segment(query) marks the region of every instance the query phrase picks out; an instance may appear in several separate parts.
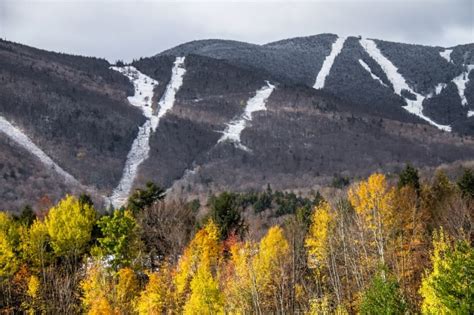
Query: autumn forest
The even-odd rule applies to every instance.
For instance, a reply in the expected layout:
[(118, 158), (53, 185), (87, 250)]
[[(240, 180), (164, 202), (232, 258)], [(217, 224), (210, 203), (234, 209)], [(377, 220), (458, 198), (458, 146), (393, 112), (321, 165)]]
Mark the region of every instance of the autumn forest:
[(376, 173), (367, 178), (342, 185), (338, 197), (316, 193), (309, 197), (274, 191), (269, 187), (264, 192), (242, 193), (225, 192), (210, 197), (204, 207), (197, 202), (168, 201), (162, 188), (150, 182), (142, 189), (137, 189), (122, 209), (96, 209), (88, 195), (66, 196), (58, 203), (40, 211), (26, 206), (21, 214), (15, 215), (7, 211), (0, 213), (0, 313), (59, 314), (397, 314), (474, 314), (474, 251), (472, 246), (474, 227), (474, 171), (466, 168), (459, 178), (453, 178), (440, 171), (421, 179), (416, 168), (408, 166), (396, 176)]

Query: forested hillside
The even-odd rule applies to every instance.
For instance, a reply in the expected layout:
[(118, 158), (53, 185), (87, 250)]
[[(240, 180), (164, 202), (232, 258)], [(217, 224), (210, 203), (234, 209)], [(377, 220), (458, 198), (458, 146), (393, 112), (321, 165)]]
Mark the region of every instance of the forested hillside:
[(474, 170), (466, 169), (456, 179), (450, 180), (442, 170), (421, 178), (415, 168), (408, 166), (395, 177), (377, 173), (348, 186), (347, 179), (339, 178), (333, 182), (338, 192), (329, 194), (314, 192), (305, 198), (291, 193), (273, 190), (269, 185), (265, 191), (239, 193), (225, 192), (210, 197), (207, 204), (201, 206), (197, 200), (188, 203), (164, 200), (165, 190), (151, 183), (134, 192), (125, 206), (119, 209), (97, 209), (87, 195), (65, 196), (58, 204), (44, 204), (41, 209), (26, 208), (20, 215), (14, 216), (8, 212), (0, 212), (0, 308), (2, 313), (95, 314), (347, 314), (473, 314), (474, 250), (472, 246), (474, 234)]

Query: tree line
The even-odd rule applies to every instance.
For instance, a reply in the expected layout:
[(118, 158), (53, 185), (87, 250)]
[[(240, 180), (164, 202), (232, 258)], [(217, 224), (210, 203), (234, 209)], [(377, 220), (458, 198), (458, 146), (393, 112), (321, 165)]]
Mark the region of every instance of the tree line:
[[(226, 192), (210, 197), (204, 214), (198, 203), (165, 202), (163, 189), (150, 182), (145, 188), (136, 190), (124, 208), (98, 212), (88, 196), (67, 196), (47, 211), (36, 213), (28, 207), (19, 217), (0, 211), (0, 309), (2, 313), (107, 314), (297, 314), (474, 314), (474, 253), (473, 246), (474, 172), (467, 168), (455, 183), (440, 171), (430, 179), (421, 181), (415, 168), (408, 166), (399, 174), (398, 180), (389, 180), (384, 174), (376, 173), (349, 186), (340, 198), (325, 199), (319, 194), (309, 199), (272, 191), (270, 187), (262, 193), (237, 194)], [(243, 209), (250, 206), (256, 212), (272, 206), (286, 211), (275, 211), (277, 215), (284, 214), (277, 224), (262, 225), (263, 237), (256, 237), (250, 233)]]

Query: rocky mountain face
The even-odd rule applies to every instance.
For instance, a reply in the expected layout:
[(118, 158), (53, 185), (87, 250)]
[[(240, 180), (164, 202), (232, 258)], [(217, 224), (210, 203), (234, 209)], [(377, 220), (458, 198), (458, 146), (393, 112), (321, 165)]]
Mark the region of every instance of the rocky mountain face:
[[(329, 184), (335, 176), (354, 178), (377, 170), (396, 171), (408, 162), (420, 167), (429, 167), (474, 159), (474, 70), (474, 44), (445, 48), (403, 44), (355, 37), (341, 38), (331, 33), (258, 45), (232, 41), (208, 40), (186, 43), (149, 58), (138, 59), (130, 65), (138, 75), (126, 76), (104, 60), (48, 52), (0, 40), (0, 115), (6, 122), (0, 129), (0, 203), (2, 208), (16, 210), (26, 204), (36, 205), (45, 193), (53, 200), (68, 192), (88, 191), (105, 203), (114, 202), (110, 197), (126, 175), (138, 187), (151, 180), (169, 189), (168, 194), (204, 195), (225, 189), (238, 190), (261, 189), (269, 184), (279, 189), (305, 190)], [(133, 150), (138, 144), (144, 150), (138, 159)], [(154, 81), (151, 102), (145, 95)], [(59, 168), (71, 176), (75, 181), (68, 180)], [(40, 158), (41, 153), (50, 158), (52, 163)], [(147, 123), (157, 126), (149, 131)], [(135, 164), (136, 169), (124, 167)], [(7, 130), (7, 122), (14, 127)]]

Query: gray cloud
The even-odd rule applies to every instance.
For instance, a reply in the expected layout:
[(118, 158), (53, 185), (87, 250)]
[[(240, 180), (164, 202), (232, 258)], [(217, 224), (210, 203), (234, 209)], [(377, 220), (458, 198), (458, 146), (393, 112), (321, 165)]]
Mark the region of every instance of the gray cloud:
[(323, 1), (287, 1), (283, 2), (266, 0), (252, 2), (232, 1), (144, 1), (90, 0), (82, 1), (64, 0), (48, 1), (0, 0), (0, 37), (45, 49), (84, 55), (104, 57), (112, 61), (119, 59), (129, 60), (143, 56), (149, 56), (186, 41), (208, 38), (219, 38), (240, 40), (259, 44), (290, 37), (311, 35), (328, 32), (343, 35), (358, 35), (395, 41), (432, 45), (449, 46), (473, 41), (474, 35), (473, 28), (474, 2), (470, 0), (442, 0), (438, 1), (418, 0), (357, 1), (353, 0)]

